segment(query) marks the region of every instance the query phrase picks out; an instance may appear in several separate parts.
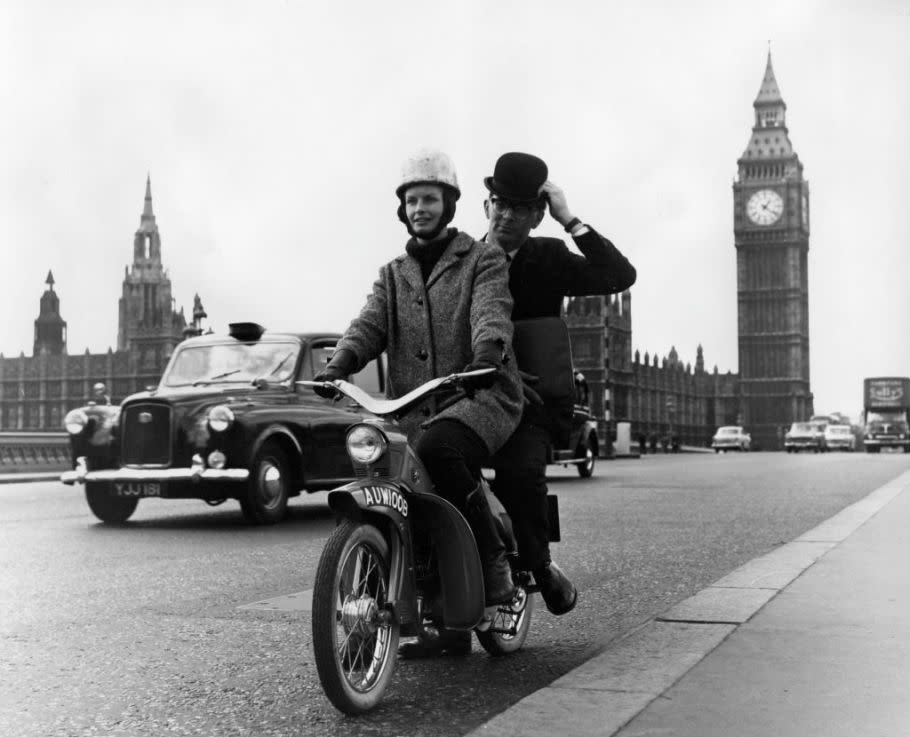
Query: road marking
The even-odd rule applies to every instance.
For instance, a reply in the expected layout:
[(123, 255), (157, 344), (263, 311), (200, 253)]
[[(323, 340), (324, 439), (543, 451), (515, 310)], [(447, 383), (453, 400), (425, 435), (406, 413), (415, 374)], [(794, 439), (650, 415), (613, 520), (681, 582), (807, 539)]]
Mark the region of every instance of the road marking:
[(243, 605), (236, 607), (240, 610), (269, 611), (279, 611), (283, 612), (298, 611), (311, 611), (312, 607), (312, 599), (313, 589), (308, 589), (302, 591), (267, 599)]

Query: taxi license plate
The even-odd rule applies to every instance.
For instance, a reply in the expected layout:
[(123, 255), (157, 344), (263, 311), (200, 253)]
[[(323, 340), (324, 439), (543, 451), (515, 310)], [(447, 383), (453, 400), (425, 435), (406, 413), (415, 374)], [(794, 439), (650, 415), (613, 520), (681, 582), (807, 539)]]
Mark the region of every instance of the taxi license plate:
[(159, 482), (115, 482), (113, 485), (114, 495), (120, 497), (131, 497), (135, 498), (144, 497), (161, 497), (162, 484)]

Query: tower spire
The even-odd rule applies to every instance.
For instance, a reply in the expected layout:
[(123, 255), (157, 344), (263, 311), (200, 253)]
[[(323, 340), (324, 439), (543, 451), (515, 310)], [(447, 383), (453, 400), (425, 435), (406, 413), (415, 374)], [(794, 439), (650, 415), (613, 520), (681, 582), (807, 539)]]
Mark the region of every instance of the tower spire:
[(142, 212), (143, 219), (148, 218), (154, 218), (154, 215), (152, 205), (152, 199), (150, 183), (150, 172), (147, 176), (147, 180), (145, 196), (143, 214)]
[(153, 209), (150, 180), (150, 174), (147, 174), (147, 178), (143, 210), (140, 219), (140, 225), (139, 232), (150, 233), (157, 230)]
[(50, 289), (50, 291), (53, 291), (53, 286), (55, 282), (52, 272), (52, 270), (49, 270), (45, 283), (49, 285)]
[(767, 105), (785, 105), (781, 96), (778, 84), (775, 77), (771, 59), (770, 40), (769, 45), (765, 73), (758, 94), (753, 104), (755, 107)]

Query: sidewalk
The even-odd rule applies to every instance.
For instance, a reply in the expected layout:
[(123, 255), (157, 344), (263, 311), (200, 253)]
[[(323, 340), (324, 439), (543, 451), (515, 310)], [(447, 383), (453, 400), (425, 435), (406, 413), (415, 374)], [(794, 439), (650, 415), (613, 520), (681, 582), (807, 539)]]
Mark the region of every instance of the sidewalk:
[(750, 562), (609, 647), (599, 655), (470, 733), (474, 736), (539, 735), (646, 737), (902, 737), (910, 732), (910, 478), (909, 471), (792, 542)]

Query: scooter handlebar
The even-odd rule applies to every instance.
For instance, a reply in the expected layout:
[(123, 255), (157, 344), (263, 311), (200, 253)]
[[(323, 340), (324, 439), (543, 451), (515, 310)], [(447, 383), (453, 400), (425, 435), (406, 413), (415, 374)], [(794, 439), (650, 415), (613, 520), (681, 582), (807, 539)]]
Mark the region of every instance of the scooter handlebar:
[(487, 368), (464, 372), (455, 373), (442, 377), (434, 378), (401, 397), (394, 399), (380, 399), (372, 396), (356, 385), (342, 379), (326, 381), (298, 380), (295, 384), (313, 388), (318, 387), (333, 388), (354, 401), (368, 411), (376, 415), (392, 415), (401, 414), (409, 408), (442, 387), (458, 384), (466, 378), (470, 378), (496, 372), (496, 368)]

